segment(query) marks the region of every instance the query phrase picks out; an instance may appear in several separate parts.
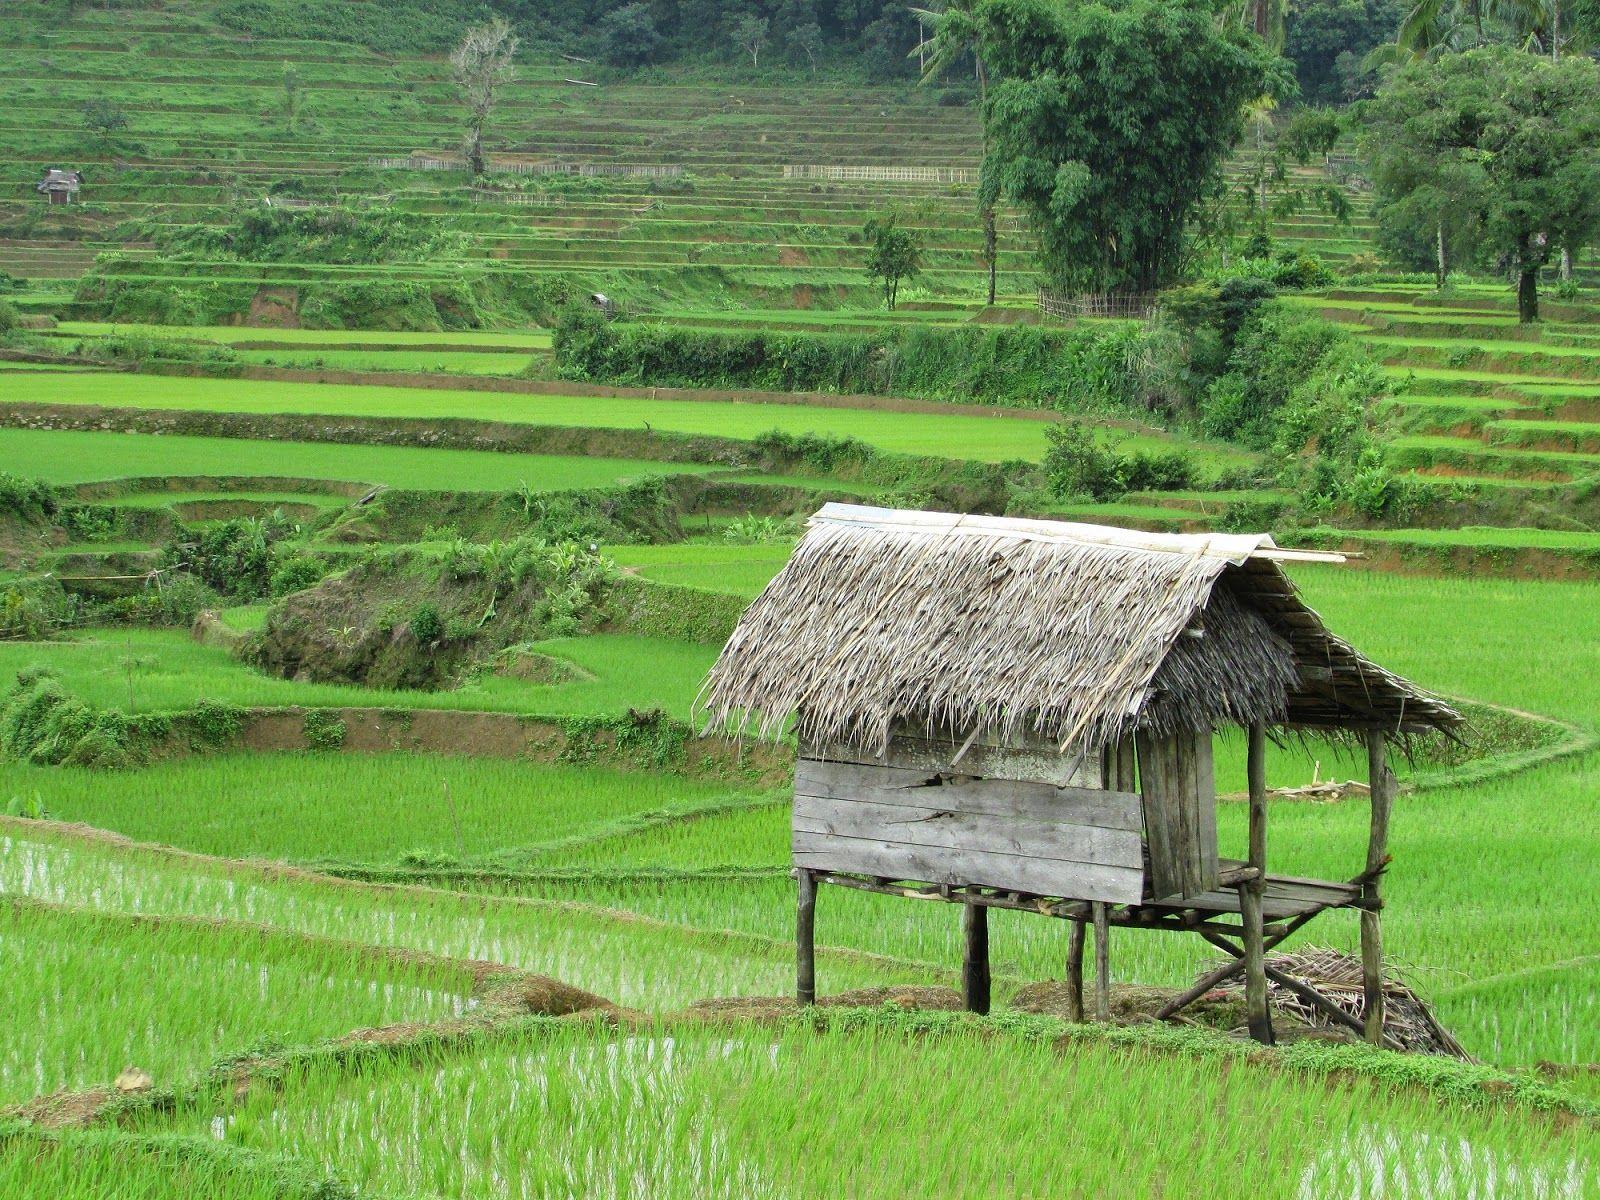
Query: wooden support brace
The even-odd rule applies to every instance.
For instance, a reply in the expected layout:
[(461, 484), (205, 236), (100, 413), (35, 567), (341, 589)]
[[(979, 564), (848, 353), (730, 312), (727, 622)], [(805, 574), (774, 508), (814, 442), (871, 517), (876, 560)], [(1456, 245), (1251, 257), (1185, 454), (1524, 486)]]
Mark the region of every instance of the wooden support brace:
[(1110, 1022), (1109, 924), (1107, 906), (1104, 902), (1093, 902), (1093, 921), (1095, 929), (1095, 1012), (1097, 1021)]
[(816, 875), (813, 871), (801, 868), (797, 873), (798, 891), (796, 934), (797, 1004), (806, 1006), (816, 1003), (814, 934), (817, 887)]
[[(1232, 960), (1219, 965), (1200, 978), (1195, 984), (1166, 1003), (1154, 1016), (1159, 1020), (1164, 1020), (1174, 1015), (1229, 978), (1239, 973), (1244, 967), (1243, 951), (1224, 941), (1208, 939), (1234, 956)], [(1273, 927), (1276, 931), (1266, 938), (1263, 949), (1268, 952), (1312, 919), (1318, 913), (1308, 913), (1298, 916), (1282, 927)]]
[(1084, 953), (1087, 925), (1082, 921), (1071, 921), (1066, 966), (1068, 1015), (1070, 1020), (1081, 1023), (1084, 1019), (1083, 979), (1084, 975)]
[(963, 972), (963, 994), (965, 1006), (968, 1011), (982, 1015), (989, 1014), (991, 1001), (991, 984), (989, 954), (987, 907), (975, 904), (965, 904), (964, 908), (965, 950)]
[(1239, 885), (1244, 956), (1247, 1018), (1251, 1036), (1263, 1044), (1271, 1045), (1274, 1041), (1268, 997), (1264, 958), (1263, 903), (1266, 868), (1266, 824), (1267, 820), (1265, 750), (1266, 740), (1264, 722), (1254, 721), (1249, 728), (1247, 763), (1249, 798), (1248, 865), (1256, 871), (1255, 877)]
[(1366, 869), (1367, 881), (1363, 886), (1363, 907), (1360, 920), (1366, 1040), (1376, 1045), (1382, 1045), (1385, 1001), (1382, 986), (1383, 957), (1380, 920), (1381, 898), (1381, 873), (1387, 860), (1387, 840), (1394, 782), (1386, 763), (1386, 745), (1383, 731), (1374, 729), (1367, 732), (1368, 770), (1371, 814)]

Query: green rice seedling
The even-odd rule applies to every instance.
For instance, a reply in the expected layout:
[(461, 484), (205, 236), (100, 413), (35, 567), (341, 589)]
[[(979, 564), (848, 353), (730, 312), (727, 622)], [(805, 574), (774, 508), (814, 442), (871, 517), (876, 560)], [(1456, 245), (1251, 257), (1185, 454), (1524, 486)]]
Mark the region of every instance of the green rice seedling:
[(335, 1179), (293, 1160), (252, 1153), (216, 1142), (212, 1137), (142, 1136), (95, 1130), (42, 1131), (33, 1127), (0, 1132), (0, 1194), (11, 1200), (194, 1200), (345, 1200), (351, 1193)]
[(355, 1029), (406, 1021), (433, 1021), (462, 1013), (472, 986), (467, 970), (412, 966), (362, 957), (352, 947), (216, 923), (148, 923), (110, 915), (46, 907), (0, 898), (0, 1003), (9, 1015), (7, 1036), (0, 1045), (0, 1101), (14, 1102), (59, 1089), (106, 1085), (132, 1063), (167, 1084), (223, 1054), (265, 1040), (291, 1044), (330, 1037)]
[[(787, 800), (665, 822), (651, 829), (619, 836), (598, 837), (561, 849), (558, 865), (624, 869), (661, 867), (684, 869), (697, 868), (787, 866), (789, 858), (789, 809)], [(533, 861), (555, 864), (555, 855), (541, 855)]]
[[(280, 1094), (259, 1092), (222, 1117), (178, 1115), (177, 1129), (211, 1130), (227, 1144), (268, 1153), (291, 1153), (377, 1193), (432, 1197), (476, 1195), (528, 1198), (580, 1195), (678, 1197), (975, 1196), (1123, 1196), (1138, 1200), (1200, 1196), (1248, 1160), (1252, 1182), (1272, 1196), (1394, 1195), (1579, 1200), (1600, 1183), (1600, 1162), (1591, 1130), (1572, 1122), (1463, 1102), (1348, 1071), (1335, 1084), (1312, 1066), (1258, 1064), (1213, 1039), (1173, 1039), (1173, 1050), (1090, 1033), (1069, 1037), (1053, 1022), (1031, 1021), (981, 1029), (936, 1015), (929, 1020), (850, 1016), (818, 1027), (668, 1028), (622, 1035), (589, 1027), (546, 1028), (474, 1055), (431, 1055), (417, 1063), (375, 1063), (351, 1071), (317, 1060), (289, 1068)], [(1152, 1121), (1182, 1098), (1183, 1121)]]
[(233, 753), (168, 760), (110, 776), (88, 768), (43, 768), (0, 763), (0, 794), (38, 794), (57, 819), (84, 822), (131, 837), (227, 857), (259, 857), (294, 861), (391, 862), (406, 854), (464, 860), (571, 837), (623, 817), (704, 804), (727, 793), (727, 785), (699, 782), (663, 772), (644, 773), (488, 758), (406, 754)]
[[(793, 952), (789, 941), (731, 933), (702, 933), (584, 904), (458, 894), (419, 887), (362, 884), (283, 868), (196, 856), (152, 847), (127, 846), (92, 835), (74, 835), (58, 826), (0, 817), (0, 891), (63, 903), (140, 913), (208, 916), (219, 912), (300, 932), (501, 963), (549, 975), (629, 1006), (663, 1011), (709, 996), (788, 994), (792, 990)], [(944, 972), (908, 963), (827, 951), (822, 956), (836, 989), (949, 978)]]

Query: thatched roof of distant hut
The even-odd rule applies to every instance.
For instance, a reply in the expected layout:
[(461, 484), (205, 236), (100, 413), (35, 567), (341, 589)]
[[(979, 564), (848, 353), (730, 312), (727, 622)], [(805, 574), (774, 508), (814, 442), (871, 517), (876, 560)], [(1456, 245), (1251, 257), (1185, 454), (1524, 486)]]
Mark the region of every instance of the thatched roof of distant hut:
[(1343, 561), (1339, 555), (1278, 549), (1268, 535), (1163, 535), (1081, 524), (907, 511), (829, 504), (815, 514), (794, 556), (745, 613), (702, 688), (699, 704), (710, 724), (772, 734), (793, 715), (803, 738), (880, 749), (896, 725), (1050, 738), (1066, 752), (1098, 748), (1139, 729), (1158, 733), (1254, 721), (1311, 731), (1340, 732), (1379, 727), (1398, 737), (1455, 727), (1461, 719), (1448, 705), (1372, 662), (1331, 633), (1299, 597), (1278, 563), (1287, 560)]

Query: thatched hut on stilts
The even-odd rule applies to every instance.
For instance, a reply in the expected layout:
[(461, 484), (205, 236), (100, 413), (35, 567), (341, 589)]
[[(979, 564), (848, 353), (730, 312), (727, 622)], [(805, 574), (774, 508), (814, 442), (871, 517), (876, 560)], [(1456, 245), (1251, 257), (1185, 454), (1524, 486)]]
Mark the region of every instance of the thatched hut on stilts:
[[(1329, 908), (1360, 909), (1367, 1038), (1382, 1040), (1380, 893), (1394, 780), (1385, 762), (1388, 745), (1460, 725), (1456, 711), (1355, 651), (1301, 602), (1280, 564), (1286, 561), (1342, 561), (1339, 555), (1279, 549), (1267, 535), (1161, 535), (1087, 525), (828, 504), (813, 517), (795, 555), (745, 613), (710, 674), (699, 700), (710, 726), (774, 736), (792, 723), (799, 745), (793, 816), (793, 862), (798, 883), (797, 990), (800, 1003), (815, 1000), (813, 917), (819, 883), (964, 905), (966, 1006), (981, 1013), (990, 1007), (987, 910), (998, 907), (1068, 919), (1067, 977), (1081, 1015), (1085, 927), (1096, 929), (1094, 1014), (1109, 1016), (1109, 930), (1115, 926), (1191, 931), (1229, 952), (1231, 960), (1166, 1005), (1169, 1016), (1242, 969), (1252, 1034), (1270, 1042), (1267, 977), (1345, 1025), (1355, 1021), (1308, 986), (1264, 964), (1265, 952)], [(1265, 742), (1282, 734), (1338, 737), (1366, 746), (1372, 815), (1366, 861), (1350, 880), (1327, 882), (1268, 873)], [(1213, 732), (1231, 723), (1248, 731), (1249, 839), (1246, 860), (1219, 857), (1212, 758)]]

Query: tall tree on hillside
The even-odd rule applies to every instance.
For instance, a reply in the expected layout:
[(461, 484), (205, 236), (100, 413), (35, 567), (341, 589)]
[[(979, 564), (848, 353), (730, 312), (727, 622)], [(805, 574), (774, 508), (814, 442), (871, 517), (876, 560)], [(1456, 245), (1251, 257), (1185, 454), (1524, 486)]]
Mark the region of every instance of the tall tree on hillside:
[[(987, 157), (989, 146), (987, 105), (988, 73), (978, 48), (979, 32), (973, 14), (976, 0), (951, 0), (941, 12), (913, 8), (919, 18), (934, 21), (934, 36), (918, 50), (923, 64), (921, 79), (925, 83), (943, 76), (971, 56), (978, 88), (981, 144), (981, 154)], [(983, 232), (983, 258), (988, 274), (987, 303), (995, 305), (997, 276), (997, 235), (994, 196), (981, 195), (979, 206)]]
[(1516, 277), (1519, 317), (1524, 323), (1538, 320), (1538, 273), (1561, 251), (1576, 251), (1600, 233), (1600, 64), (1574, 55), (1556, 62), (1506, 47), (1487, 47), (1431, 61), (1417, 61), (1397, 73), (1361, 110), (1362, 142), (1379, 188), (1380, 218), (1385, 209), (1410, 204), (1438, 217), (1441, 241), (1445, 241), (1444, 221), (1482, 233), (1473, 239), (1490, 265), (1507, 270)]
[(1053, 285), (1074, 291), (1151, 290), (1171, 281), (1183, 260), (1187, 222), (1201, 197), (1214, 188), (1226, 156), (1240, 138), (1246, 104), (1289, 87), (1288, 65), (1268, 52), (1258, 38), (1235, 27), (1219, 26), (1206, 0), (1123, 0), (1114, 6), (1092, 0), (1065, 6), (1046, 0), (981, 0), (974, 12), (980, 53), (992, 73), (985, 109), (989, 138), (981, 188), (990, 201), (1005, 198), (1025, 210), (1039, 236), (1041, 264)]
[(899, 226), (896, 213), (869, 219), (864, 228), (864, 234), (871, 243), (867, 265), (869, 273), (882, 284), (886, 306), (890, 311), (896, 307), (899, 284), (912, 278), (920, 271), (922, 250), (920, 238), (914, 231)]
[(497, 16), (485, 23), (468, 29), (450, 57), (453, 75), (469, 114), (468, 128), (465, 139), (465, 149), (474, 177), (485, 172), (484, 132), (492, 116), (501, 88), (515, 78), (514, 58), (520, 42), (507, 22)]
[(734, 43), (751, 56), (752, 67), (758, 67), (760, 54), (766, 45), (770, 26), (769, 19), (752, 13), (745, 13), (736, 19), (731, 28)]

